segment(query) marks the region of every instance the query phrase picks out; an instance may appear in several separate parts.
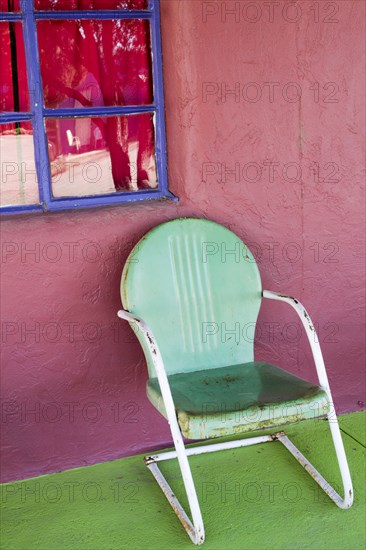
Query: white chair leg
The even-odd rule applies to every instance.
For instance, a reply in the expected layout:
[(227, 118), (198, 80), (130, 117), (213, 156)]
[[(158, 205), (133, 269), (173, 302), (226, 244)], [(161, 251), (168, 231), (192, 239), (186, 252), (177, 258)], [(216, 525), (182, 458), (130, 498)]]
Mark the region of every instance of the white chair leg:
[(196, 545), (202, 545), (205, 539), (205, 535), (203, 521), (197, 495), (192, 476), (182, 436), (175, 440), (175, 447), (179, 464), (192, 517), (193, 524), (185, 512), (165, 478), (161, 472), (158, 466), (152, 457), (145, 457), (145, 463), (153, 475), (166, 497), (189, 536), (192, 542)]
[(190, 521), (152, 457), (146, 457), (145, 462), (157, 481), (187, 532), (193, 543), (197, 545), (202, 544), (205, 538), (203, 522), (196, 492), (184, 444), (177, 418), (171, 391), (162, 356), (155, 338), (151, 330), (146, 323), (129, 312), (120, 309), (118, 316), (123, 319), (138, 326), (145, 340), (145, 343), (150, 352), (161, 391), (173, 440), (175, 447), (180, 468), (192, 517), (193, 523)]
[(351, 508), (353, 501), (353, 488), (348, 463), (346, 457), (344, 446), (337, 418), (328, 414), (328, 420), (335, 449), (344, 489), (344, 497), (343, 499), (335, 490), (312, 465), (282, 431), (275, 435), (276, 439), (280, 441), (289, 451), (319, 485), (323, 490), (335, 503), (339, 508), (344, 509)]

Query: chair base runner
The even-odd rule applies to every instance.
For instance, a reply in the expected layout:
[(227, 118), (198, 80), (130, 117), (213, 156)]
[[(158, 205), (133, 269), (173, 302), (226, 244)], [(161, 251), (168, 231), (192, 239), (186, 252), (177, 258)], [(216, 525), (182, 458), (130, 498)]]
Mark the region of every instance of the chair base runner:
[[(151, 472), (162, 490), (167, 499), (190, 538), (194, 544), (200, 544), (197, 540), (198, 534), (191, 521), (185, 512), (159, 468), (155, 462), (146, 462), (147, 467)], [(205, 542), (203, 538), (202, 543)]]
[[(329, 497), (332, 501), (333, 500), (338, 507), (344, 509), (345, 509), (351, 506), (346, 504), (342, 498), (335, 490), (313, 466), (306, 458), (289, 439), (283, 431), (281, 434), (275, 434), (278, 435), (277, 439), (281, 442), (303, 467), (309, 474), (318, 484)], [(352, 497), (352, 491), (350, 488), (348, 497)]]
[[(290, 440), (283, 431), (274, 434), (215, 444), (186, 448), (186, 455), (188, 456), (208, 453), (223, 450), (244, 447), (267, 442), (280, 441), (304, 468), (337, 506), (344, 509), (350, 507), (352, 503), (352, 492), (350, 489), (350, 494), (343, 500), (337, 492), (326, 481)], [(191, 540), (196, 545), (204, 544), (204, 538), (193, 525), (156, 463), (162, 461), (178, 457), (177, 451), (168, 451), (162, 453), (146, 456), (144, 460), (146, 465), (153, 475)]]
[[(272, 435), (267, 435), (232, 441), (186, 448), (186, 455), (188, 456), (229, 449), (242, 447), (267, 442), (273, 441), (275, 437)], [(152, 462), (156, 462), (171, 459), (177, 457), (177, 451), (168, 451), (156, 455), (146, 456), (144, 460), (147, 465)]]

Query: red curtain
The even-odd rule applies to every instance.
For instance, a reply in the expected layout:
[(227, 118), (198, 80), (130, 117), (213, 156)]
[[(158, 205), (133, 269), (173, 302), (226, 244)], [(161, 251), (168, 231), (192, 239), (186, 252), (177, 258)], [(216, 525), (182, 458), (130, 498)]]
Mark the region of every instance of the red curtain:
[(147, 9), (148, 0), (35, 0), (35, 9), (40, 10), (94, 10), (127, 9), (132, 10)]
[(19, 0), (0, 0), (0, 11), (6, 12), (19, 11), (20, 11), (20, 4)]
[[(144, 105), (153, 103), (153, 95), (149, 21), (136, 19), (106, 20), (42, 20), (37, 23), (39, 50), (45, 107), (50, 108), (103, 106)], [(116, 190), (129, 189), (132, 170), (137, 170), (138, 188), (149, 187), (148, 176), (144, 167), (147, 159), (154, 155), (154, 138), (150, 115), (132, 115), (127, 117), (106, 117), (91, 120), (97, 127), (101, 145), (109, 149), (114, 182)], [(147, 9), (147, 0), (35, 0), (35, 8), (40, 10)], [(26, 75), (24, 53), (22, 49), (21, 24), (16, 24), (19, 110), (30, 110), (26, 97)], [(12, 82), (12, 62), (9, 31), (5, 29), (1, 33), (1, 51), (5, 53), (4, 61), (5, 71), (2, 75), (2, 81)], [(131, 167), (128, 152), (128, 145), (131, 141), (138, 144), (137, 167)], [(2, 93), (2, 110), (14, 111), (15, 90), (4, 98)], [(67, 153), (70, 147), (64, 135), (61, 151)]]
[[(30, 107), (24, 48), (22, 33), (22, 27), (20, 23), (4, 22), (0, 22), (0, 50), (1, 54), (0, 67), (0, 112), (12, 112), (16, 111), (23, 112), (29, 112)], [(0, 133), (7, 132), (14, 128), (13, 124), (9, 125), (1, 125), (0, 129)], [(29, 132), (31, 128), (31, 123), (21, 123), (22, 128), (26, 128)], [(20, 125), (18, 124), (18, 130)]]

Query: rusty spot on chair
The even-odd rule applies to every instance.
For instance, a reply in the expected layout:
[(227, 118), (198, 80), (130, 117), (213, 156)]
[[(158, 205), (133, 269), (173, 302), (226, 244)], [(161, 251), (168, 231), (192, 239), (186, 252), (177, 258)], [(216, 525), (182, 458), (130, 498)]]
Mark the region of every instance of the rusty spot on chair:
[(152, 347), (151, 351), (156, 357), (157, 353), (157, 352), (154, 341), (150, 334), (147, 332), (146, 331), (146, 335)]

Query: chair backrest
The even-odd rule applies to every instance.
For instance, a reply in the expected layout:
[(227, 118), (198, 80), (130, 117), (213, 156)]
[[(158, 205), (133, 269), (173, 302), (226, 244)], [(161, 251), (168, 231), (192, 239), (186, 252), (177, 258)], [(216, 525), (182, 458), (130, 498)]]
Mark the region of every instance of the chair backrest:
[[(121, 283), (121, 297), (124, 308), (142, 318), (149, 326), (156, 338), (168, 374), (233, 365), (254, 360), (254, 332), (262, 297), (260, 274), (253, 255), (239, 238), (227, 228), (206, 219), (181, 218), (159, 225), (145, 235), (133, 249), (124, 267)], [(152, 362), (140, 333), (135, 331), (145, 352), (150, 377), (154, 376)]]

